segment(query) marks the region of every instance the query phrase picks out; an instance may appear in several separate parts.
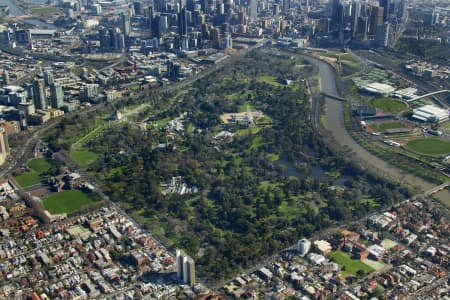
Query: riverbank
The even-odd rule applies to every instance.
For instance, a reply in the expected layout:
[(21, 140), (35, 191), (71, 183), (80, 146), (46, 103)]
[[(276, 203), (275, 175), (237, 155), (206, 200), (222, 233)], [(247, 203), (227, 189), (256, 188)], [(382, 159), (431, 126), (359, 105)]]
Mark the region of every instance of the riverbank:
[[(344, 106), (342, 102), (329, 97), (325, 97), (325, 129), (331, 132), (334, 138), (341, 146), (348, 147), (352, 156), (363, 163), (366, 166), (375, 170), (380, 173), (413, 187), (417, 187), (422, 192), (427, 191), (436, 185), (421, 178), (408, 173), (392, 165), (372, 154), (357, 143), (350, 135), (345, 127), (344, 116)], [(339, 80), (335, 71), (329, 64), (318, 59), (308, 56), (303, 56), (318, 68), (320, 73), (321, 87), (321, 91), (326, 94), (339, 97), (336, 81)], [(450, 205), (450, 194), (446, 189), (434, 195), (445, 204)]]

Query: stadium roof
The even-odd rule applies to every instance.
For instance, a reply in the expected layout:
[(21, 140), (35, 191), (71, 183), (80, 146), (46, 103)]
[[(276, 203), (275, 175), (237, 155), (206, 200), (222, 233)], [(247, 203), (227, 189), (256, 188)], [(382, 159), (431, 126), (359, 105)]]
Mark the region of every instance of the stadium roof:
[(376, 82), (373, 82), (362, 86), (362, 89), (367, 91), (368, 92), (378, 94), (389, 94), (395, 91), (395, 88), (390, 85)]

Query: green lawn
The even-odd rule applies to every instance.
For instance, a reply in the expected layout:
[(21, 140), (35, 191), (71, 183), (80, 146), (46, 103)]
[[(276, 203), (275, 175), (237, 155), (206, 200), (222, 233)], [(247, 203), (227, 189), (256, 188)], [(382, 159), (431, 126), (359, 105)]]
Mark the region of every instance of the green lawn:
[(37, 158), (29, 161), (28, 166), (31, 170), (23, 173), (15, 177), (15, 179), (19, 184), (21, 186), (25, 188), (38, 184), (39, 184), (44, 180), (44, 176), (41, 176), (45, 173), (54, 165), (57, 163), (53, 160), (42, 158)]
[(32, 14), (45, 15), (53, 14), (60, 11), (58, 8), (49, 6), (49, 7), (32, 8), (31, 10)]
[(243, 90), (245, 91), (237, 92), (233, 93), (226, 96), (226, 99), (231, 100), (235, 100), (239, 99), (248, 100), (256, 98), (255, 93), (253, 90)]
[(44, 200), (44, 206), (49, 212), (53, 214), (66, 213), (70, 213), (75, 211), (79, 209), (84, 206), (90, 205), (94, 202), (98, 200), (94, 194), (87, 194), (81, 191), (77, 190), (71, 190), (53, 194)]
[(393, 121), (395, 122), (390, 122), (375, 124), (369, 124), (372, 128), (376, 130), (376, 131), (383, 132), (389, 129), (394, 129), (405, 128), (407, 127), (404, 123), (397, 121)]
[(296, 205), (292, 205), (291, 207), (287, 201), (283, 201), (279, 207), (278, 209), (280, 213), (287, 217), (290, 220), (292, 220), (299, 217), (301, 214), (302, 210), (298, 204)]
[(87, 134), (74, 143), (73, 146), (82, 146), (101, 134), (102, 134), (105, 129), (106, 128), (102, 125), (100, 125), (92, 130)]
[(418, 139), (412, 140), (407, 143), (407, 147), (412, 150), (416, 152), (428, 155), (438, 156), (443, 154), (450, 153), (450, 142), (439, 138), (422, 138)]
[(78, 165), (82, 166), (86, 166), (98, 160), (99, 158), (99, 154), (89, 150), (81, 149), (79, 150), (74, 150), (69, 153), (71, 157)]
[(47, 172), (54, 164), (54, 161), (44, 158), (35, 158), (37, 159), (33, 159), (28, 162), (28, 166), (39, 174)]
[(400, 112), (406, 109), (407, 105), (401, 101), (385, 97), (381, 97), (375, 99), (371, 102), (373, 106), (386, 112), (389, 112), (395, 114)]
[(246, 102), (243, 104), (238, 106), (238, 112), (240, 113), (254, 110), (254, 107), (250, 104), (252, 103)]
[(359, 260), (353, 259), (351, 258), (350, 254), (340, 251), (332, 251), (328, 256), (334, 261), (344, 268), (342, 275), (347, 276), (351, 275), (356, 276), (356, 273), (360, 270), (364, 271), (366, 275), (367, 274), (370, 273), (374, 271), (374, 269), (366, 264)]
[(260, 76), (259, 79), (261, 81), (277, 87), (282, 87), (287, 86), (279, 82), (277, 78), (273, 76), (267, 75), (262, 75), (264, 76)]
[(239, 136), (247, 135), (256, 134), (263, 128), (260, 127), (249, 127), (251, 128), (246, 128), (240, 129), (236, 131), (236, 135)]
[(43, 179), (42, 178), (39, 173), (38, 173), (34, 171), (29, 171), (31, 172), (26, 172), (15, 177), (15, 179), (19, 185), (25, 188), (28, 187), (35, 185), (40, 184)]
[(377, 271), (381, 270), (387, 266), (384, 262), (372, 260), (370, 259), (365, 259), (363, 260), (362, 260), (364, 264), (368, 265), (368, 266), (373, 268), (376, 272)]

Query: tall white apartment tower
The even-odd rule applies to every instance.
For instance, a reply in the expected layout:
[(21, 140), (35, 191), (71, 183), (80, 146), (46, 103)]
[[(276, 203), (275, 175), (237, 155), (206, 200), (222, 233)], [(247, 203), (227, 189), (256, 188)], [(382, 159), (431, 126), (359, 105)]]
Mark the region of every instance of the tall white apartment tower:
[(178, 279), (184, 283), (189, 285), (192, 286), (195, 284), (195, 263), (193, 259), (181, 250), (177, 249), (176, 252), (176, 259), (177, 275)]

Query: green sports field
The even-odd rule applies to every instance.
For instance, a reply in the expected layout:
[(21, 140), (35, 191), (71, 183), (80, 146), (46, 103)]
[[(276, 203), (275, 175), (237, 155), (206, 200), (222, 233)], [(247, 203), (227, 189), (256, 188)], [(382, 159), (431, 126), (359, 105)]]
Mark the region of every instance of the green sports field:
[(380, 97), (382, 98), (377, 98), (373, 100), (372, 100), (371, 104), (375, 107), (386, 112), (390, 112), (391, 113), (396, 114), (406, 109), (407, 105), (401, 101), (385, 97)]
[(403, 123), (399, 121), (395, 121), (391, 122), (375, 123), (368, 124), (373, 128), (373, 129), (379, 132), (384, 132), (389, 129), (393, 129), (406, 128), (407, 126)]
[(35, 171), (39, 173), (44, 173), (48, 171), (53, 165), (54, 162), (45, 158), (35, 158), (37, 159), (33, 159), (28, 162), (28, 166)]
[(19, 185), (25, 188), (28, 187), (39, 184), (41, 183), (42, 179), (38, 173), (33, 171), (29, 172), (26, 172), (19, 175), (15, 177), (15, 179)]
[(332, 251), (328, 256), (334, 261), (338, 264), (344, 269), (342, 273), (342, 275), (347, 276), (351, 275), (356, 276), (357, 272), (360, 270), (364, 272), (366, 274), (370, 273), (374, 271), (374, 269), (361, 261), (362, 260), (352, 259), (349, 254), (341, 251)]
[(37, 158), (29, 161), (28, 166), (31, 170), (23, 173), (15, 177), (15, 179), (19, 184), (20, 186), (24, 187), (28, 187), (39, 184), (46, 178), (42, 175), (51, 170), (49, 169), (58, 163), (56, 161), (44, 158)]
[(44, 200), (44, 206), (51, 214), (69, 213), (73, 212), (81, 208), (81, 207), (90, 205), (96, 201), (98, 201), (96, 194), (87, 194), (81, 191), (77, 190), (71, 190), (53, 194)]
[(412, 140), (407, 143), (407, 147), (413, 151), (424, 154), (428, 155), (437, 156), (445, 154), (450, 152), (450, 142), (439, 138), (422, 138), (418, 139)]

